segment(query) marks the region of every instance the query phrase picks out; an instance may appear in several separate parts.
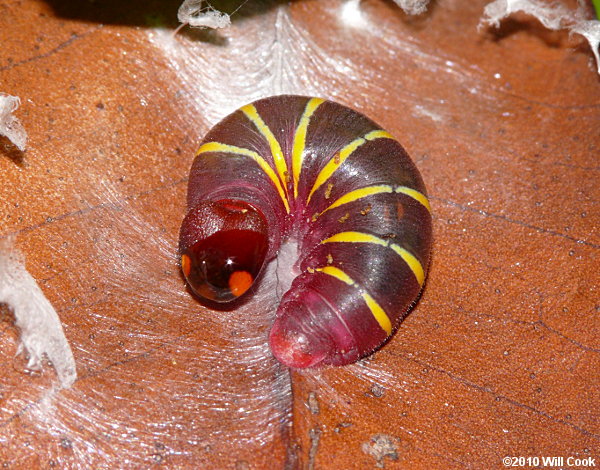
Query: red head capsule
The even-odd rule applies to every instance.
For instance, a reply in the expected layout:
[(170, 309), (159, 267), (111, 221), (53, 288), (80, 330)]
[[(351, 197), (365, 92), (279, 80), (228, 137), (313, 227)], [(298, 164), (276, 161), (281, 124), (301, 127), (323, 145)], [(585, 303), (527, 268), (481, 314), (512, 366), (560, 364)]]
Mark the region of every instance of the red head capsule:
[(190, 287), (199, 297), (216, 302), (228, 302), (239, 297), (249, 290), (260, 272), (264, 262), (268, 246), (266, 223), (261, 213), (248, 203), (235, 200), (220, 200), (215, 202), (204, 202), (189, 211), (182, 225), (180, 237), (181, 269)]

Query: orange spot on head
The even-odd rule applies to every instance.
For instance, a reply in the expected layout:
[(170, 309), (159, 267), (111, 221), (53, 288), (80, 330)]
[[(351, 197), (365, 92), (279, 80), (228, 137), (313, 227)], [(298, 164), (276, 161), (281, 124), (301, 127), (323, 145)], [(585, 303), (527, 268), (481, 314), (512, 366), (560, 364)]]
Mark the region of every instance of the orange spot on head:
[(235, 271), (230, 275), (228, 283), (231, 293), (237, 297), (238, 297), (245, 293), (251, 286), (254, 280), (252, 276), (249, 272), (245, 271)]
[(184, 254), (181, 258), (181, 267), (183, 272), (186, 277), (188, 277), (191, 271), (191, 261), (189, 257), (189, 256)]

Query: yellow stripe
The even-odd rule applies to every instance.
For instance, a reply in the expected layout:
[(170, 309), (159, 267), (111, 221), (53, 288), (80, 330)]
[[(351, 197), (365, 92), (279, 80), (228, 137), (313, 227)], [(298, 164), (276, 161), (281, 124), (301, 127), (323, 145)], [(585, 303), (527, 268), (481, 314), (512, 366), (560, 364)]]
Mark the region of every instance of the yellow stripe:
[(351, 231), (345, 232), (340, 232), (322, 241), (321, 243), (341, 242), (362, 243), (371, 243), (386, 246), (388, 245), (387, 241), (370, 234), (361, 232)]
[(391, 193), (394, 191), (392, 186), (388, 185), (377, 185), (358, 189), (349, 192), (342, 196), (331, 204), (331, 205), (321, 212), (320, 216), (325, 212), (336, 207), (376, 194), (385, 193)]
[(389, 247), (404, 260), (415, 276), (420, 286), (422, 286), (425, 278), (424, 270), (418, 259), (407, 250), (389, 241), (367, 233), (351, 231), (338, 233), (322, 241), (321, 244), (334, 242), (349, 243), (370, 243)]
[(287, 212), (289, 213), (290, 211), (289, 205), (283, 188), (276, 174), (269, 164), (257, 153), (251, 150), (217, 142), (208, 142), (201, 146), (197, 153), (198, 156), (203, 153), (214, 152), (232, 153), (233, 154), (245, 156), (252, 158), (267, 175), (275, 186), (283, 202)]
[[(368, 293), (361, 291), (361, 295), (376, 320), (380, 326), (386, 333), (388, 335), (390, 335), (392, 331), (392, 325), (390, 319), (383, 309)], [(349, 285), (359, 288), (355, 282), (343, 271), (338, 268), (331, 266), (324, 266), (326, 267), (316, 269), (316, 271), (322, 272), (336, 278)]]
[(389, 336), (392, 332), (392, 326), (391, 322), (389, 318), (381, 306), (367, 293), (363, 291), (362, 296), (373, 315), (381, 327), (387, 334)]
[(279, 143), (269, 127), (265, 123), (259, 114), (254, 105), (249, 104), (239, 109), (254, 123), (254, 124), (261, 134), (265, 137), (269, 144), (274, 163), (285, 192), (287, 194), (287, 180), (286, 176), (288, 173), (287, 165)]
[(320, 104), (322, 104), (325, 100), (318, 98), (311, 98), (308, 102), (295, 133), (294, 138), (292, 154), (292, 167), (293, 179), (294, 197), (297, 198), (298, 194), (298, 186), (303, 163), (303, 159), (306, 142), (306, 134), (310, 119)]
[(322, 272), (338, 279), (344, 282), (349, 285), (355, 285), (354, 281), (348, 276), (345, 272), (338, 268), (333, 266), (326, 266), (322, 268), (317, 268), (316, 271)]
[(385, 138), (394, 139), (391, 135), (385, 131), (381, 130), (376, 130), (368, 133), (363, 137), (359, 137), (344, 147), (341, 151), (328, 161), (317, 177), (307, 199), (307, 204), (309, 203), (312, 196), (317, 189), (324, 184), (344, 161), (359, 147), (369, 141), (381, 138)]
[(351, 191), (342, 196), (320, 213), (319, 216), (329, 210), (345, 204), (353, 202), (372, 195), (384, 193), (390, 193), (395, 192), (404, 194), (414, 199), (420, 203), (431, 212), (429, 201), (426, 196), (414, 189), (403, 186), (399, 186), (394, 188), (390, 185), (374, 185)]
[(421, 204), (427, 208), (427, 210), (431, 212), (431, 208), (428, 200), (426, 196), (418, 191), (414, 190), (414, 189), (403, 186), (395, 187), (395, 192), (405, 194), (421, 203)]
[(406, 262), (415, 275), (420, 285), (422, 286), (425, 278), (423, 267), (416, 257), (409, 252), (405, 249), (395, 244), (388, 245)]

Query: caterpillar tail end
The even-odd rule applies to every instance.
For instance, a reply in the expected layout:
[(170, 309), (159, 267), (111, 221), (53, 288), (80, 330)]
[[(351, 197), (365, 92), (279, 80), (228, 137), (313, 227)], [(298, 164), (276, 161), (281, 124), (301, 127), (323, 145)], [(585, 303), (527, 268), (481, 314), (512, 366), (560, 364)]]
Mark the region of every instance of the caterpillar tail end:
[(287, 367), (299, 369), (319, 367), (332, 353), (330, 344), (327, 339), (314, 334), (316, 332), (308, 330), (292, 316), (288, 315), (277, 318), (270, 332), (270, 342), (271, 350), (276, 359)]
[(320, 294), (310, 289), (297, 290), (292, 288), (284, 298), (280, 306), (274, 323), (270, 333), (270, 344), (273, 355), (283, 364), (291, 368), (300, 369), (321, 367), (327, 365), (343, 365), (351, 363), (358, 359), (359, 355), (353, 335), (348, 330), (337, 314)]

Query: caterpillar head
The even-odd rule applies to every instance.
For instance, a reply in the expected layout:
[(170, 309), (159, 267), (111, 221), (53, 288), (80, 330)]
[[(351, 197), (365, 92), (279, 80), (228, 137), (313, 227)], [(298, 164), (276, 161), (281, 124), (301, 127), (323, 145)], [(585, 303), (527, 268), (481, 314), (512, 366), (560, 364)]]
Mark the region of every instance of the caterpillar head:
[(215, 201), (204, 201), (189, 210), (181, 226), (179, 245), (181, 268), (187, 282), (193, 292), (202, 299), (220, 303), (229, 302), (239, 297), (249, 290), (260, 273), (264, 263), (268, 248), (267, 224), (264, 216), (258, 209), (243, 201), (231, 199), (224, 199)]

